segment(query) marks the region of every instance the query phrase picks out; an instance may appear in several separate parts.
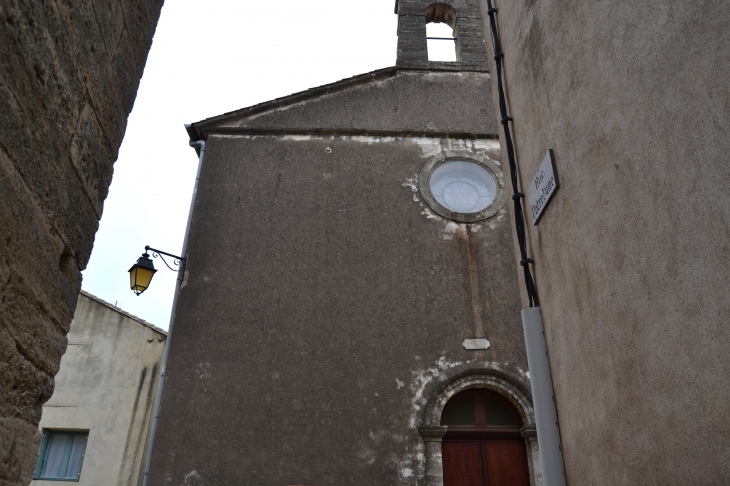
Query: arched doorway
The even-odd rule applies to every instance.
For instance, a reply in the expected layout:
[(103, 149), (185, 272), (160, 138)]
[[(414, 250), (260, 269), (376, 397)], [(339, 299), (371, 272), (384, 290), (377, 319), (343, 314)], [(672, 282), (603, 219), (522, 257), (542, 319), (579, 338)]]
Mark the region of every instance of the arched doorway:
[(511, 402), (497, 392), (484, 388), (472, 388), (454, 395), (446, 404), (441, 415), (441, 426), (446, 426), (447, 430), (442, 440), (443, 480), (444, 486), (529, 486), (530, 482), (525, 442), (521, 433), (523, 426), (522, 418)]

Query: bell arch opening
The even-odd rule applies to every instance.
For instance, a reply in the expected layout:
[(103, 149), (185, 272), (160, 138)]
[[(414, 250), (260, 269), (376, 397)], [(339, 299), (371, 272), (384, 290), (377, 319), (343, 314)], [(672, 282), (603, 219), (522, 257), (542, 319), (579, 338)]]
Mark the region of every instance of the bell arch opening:
[(427, 40), (428, 61), (445, 62), (457, 62), (457, 48), (456, 44), (457, 40), (454, 35), (456, 24), (456, 11), (452, 6), (445, 3), (438, 2), (427, 6), (425, 17)]

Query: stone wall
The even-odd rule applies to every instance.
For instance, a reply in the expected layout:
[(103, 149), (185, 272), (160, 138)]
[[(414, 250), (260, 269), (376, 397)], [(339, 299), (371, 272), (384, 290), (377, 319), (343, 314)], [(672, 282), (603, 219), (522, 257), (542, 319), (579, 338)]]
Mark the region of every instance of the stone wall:
[(526, 189), (548, 149), (553, 150), (560, 186), (535, 227), (528, 213), (527, 226), (549, 350), (568, 482), (573, 485), (725, 484), (730, 476), (730, 377), (729, 271), (730, 247), (730, 163), (730, 3), (721, 0), (697, 2), (690, 5), (664, 1), (583, 2), (572, 0), (495, 0), (504, 56), (504, 70), (522, 187)]
[[(396, 5), (396, 12), (399, 16), (398, 31), (397, 65), (401, 67), (420, 69), (464, 71), (487, 71), (488, 67), (485, 57), (486, 52), (482, 28), (479, 0), (445, 0), (436, 3), (430, 0), (397, 0)], [(446, 23), (453, 29), (456, 46), (457, 62), (429, 62), (427, 44), (426, 27), (427, 23)]]
[(0, 7), (0, 189), (0, 486), (28, 484), (35, 464), (40, 436), (37, 428), (43, 403), (50, 398), (74, 311), (81, 282), (81, 273), (88, 261), (119, 148), (133, 104), (163, 0), (124, 0), (119, 2), (7, 0)]

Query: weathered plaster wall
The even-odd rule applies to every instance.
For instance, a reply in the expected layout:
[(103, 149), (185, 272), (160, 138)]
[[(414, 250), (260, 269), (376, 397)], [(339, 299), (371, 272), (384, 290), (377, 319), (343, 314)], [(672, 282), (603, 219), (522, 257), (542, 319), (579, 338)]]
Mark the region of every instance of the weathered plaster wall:
[[(146, 451), (145, 447), (166, 336), (163, 331), (118, 310), (112, 306), (87, 294), (81, 294), (68, 336), (68, 349), (62, 358), (60, 370), (55, 378), (55, 389), (52, 397), (44, 406), (40, 429), (73, 429), (89, 431), (86, 451), (78, 484), (82, 486), (114, 485), (119, 486), (137, 486)], [(32, 480), (31, 486), (57, 486), (57, 481)]]
[[(425, 423), (426, 404), (448, 377), (471, 367), (503, 370), (529, 389), (519, 313), (519, 299), (507, 206), (491, 220), (469, 227), (439, 218), (423, 203), (417, 180), (424, 165), (434, 157), (459, 153), (499, 160), (499, 144), (495, 137), (475, 140), (410, 135), (413, 130), (465, 130), (488, 106), (489, 74), (397, 72), (396, 79), (353, 85), (333, 96), (302, 101), (287, 110), (278, 107), (254, 117), (249, 109), (209, 122), (194, 124), (200, 133), (209, 135), (189, 244), (188, 276), (182, 289), (152, 466), (151, 484), (362, 485), (424, 485), (425, 448), (417, 427)], [(489, 338), (489, 350), (465, 350), (463, 340), (476, 337)], [(475, 101), (445, 118), (440, 107), (459, 103), (462, 94)], [(386, 127), (393, 136), (348, 135), (353, 128), (369, 129)], [(414, 114), (401, 122), (399, 107)], [(489, 129), (477, 122), (471, 130)]]
[(495, 0), (504, 53), (505, 73), (522, 185), (526, 188), (548, 148), (554, 151), (560, 186), (537, 227), (528, 227), (550, 353), (568, 481), (572, 485), (667, 484), (725, 484), (730, 476), (730, 332), (727, 315), (730, 304), (728, 260), (730, 256), (730, 164), (730, 3), (718, 0), (683, 4), (672, 2), (607, 2)]
[[(339, 130), (367, 130), (371, 133), (409, 132), (431, 134), (466, 134), (486, 136), (497, 134), (497, 125), (493, 117), (488, 116), (493, 110), (489, 79), (484, 73), (466, 72), (455, 73), (443, 72), (427, 72), (396, 68), (389, 68), (335, 83), (324, 90), (318, 88), (299, 94), (303, 100), (298, 103), (285, 103), (267, 102), (245, 110), (247, 116), (235, 117), (220, 124), (220, 119), (229, 116), (216, 117), (195, 125), (202, 130), (212, 125), (225, 127), (229, 129), (256, 129), (279, 130), (289, 134), (302, 129), (308, 133), (335, 128)], [(469, 96), (473, 108), (467, 109), (455, 100)], [(311, 95), (320, 91), (326, 91), (317, 97)], [(374, 112), (382, 115), (373, 117)]]
[[(201, 484), (260, 484), (373, 485), (418, 484), (423, 474), (422, 440), (417, 430), (428, 397), (446, 372), (487, 361), (525, 380), (526, 363), (519, 319), (519, 300), (507, 209), (487, 224), (462, 225), (442, 220), (427, 209), (416, 190), (418, 173), (429, 158), (447, 149), (468, 149), (498, 158), (498, 142), (366, 137), (210, 136), (189, 247), (189, 275), (181, 296), (154, 458), (151, 485), (176, 484), (193, 474)], [(466, 351), (462, 345), (465, 338), (486, 337), (492, 342), (488, 351)]]
[(43, 403), (53, 394), (53, 380), (66, 347), (66, 337), (76, 304), (83, 269), (88, 260), (115, 161), (161, 8), (162, 0), (127, 0), (109, 3), (11, 0), (0, 4), (0, 185), (0, 400), (0, 485), (26, 485), (32, 474), (40, 438), (37, 428)]

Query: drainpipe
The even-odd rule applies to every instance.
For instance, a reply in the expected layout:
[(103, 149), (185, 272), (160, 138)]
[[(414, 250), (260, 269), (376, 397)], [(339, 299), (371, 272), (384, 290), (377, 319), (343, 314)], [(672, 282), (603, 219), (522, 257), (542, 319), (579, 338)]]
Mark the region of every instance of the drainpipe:
[(530, 307), (522, 310), (522, 317), (529, 371), (539, 450), (543, 476), (544, 486), (565, 486), (566, 482), (557, 413), (542, 317), (540, 307)]
[[(144, 471), (143, 486), (148, 486), (149, 475), (154, 443), (162, 397), (171, 342), (179, 295), (182, 284), (185, 276), (186, 264), (183, 264), (178, 273), (174, 297), (161, 369), (152, 421)], [(198, 149), (199, 155), (199, 161), (186, 228), (182, 249), (181, 256), (187, 259), (187, 247), (200, 176), (204, 158), (206, 142), (202, 140), (190, 142), (190, 146)]]

